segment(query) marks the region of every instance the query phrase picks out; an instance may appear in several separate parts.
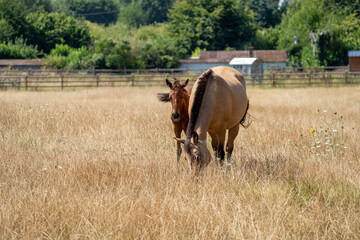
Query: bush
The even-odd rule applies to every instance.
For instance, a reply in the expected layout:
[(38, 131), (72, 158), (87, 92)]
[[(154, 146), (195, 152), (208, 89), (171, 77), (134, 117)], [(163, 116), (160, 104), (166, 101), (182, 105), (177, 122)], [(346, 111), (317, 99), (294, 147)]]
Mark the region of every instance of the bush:
[(26, 59), (37, 58), (42, 55), (42, 51), (41, 53), (37, 48), (37, 46), (28, 45), (26, 44), (26, 40), (21, 39), (23, 38), (19, 38), (12, 42), (4, 43), (0, 44), (0, 58), (7, 59)]
[(50, 68), (63, 69), (67, 68), (66, 67), (67, 58), (64, 56), (56, 55), (54, 56), (48, 55), (45, 60), (44, 65)]
[(51, 50), (50, 55), (55, 56), (66, 56), (64, 57), (68, 56), (73, 49), (74, 48), (72, 48), (65, 44), (56, 44), (54, 49)]
[(91, 53), (84, 45), (80, 48), (72, 48), (65, 44), (57, 44), (55, 48), (51, 50), (50, 54), (46, 56), (45, 65), (50, 68), (67, 69), (81, 69), (92, 68), (93, 66), (91, 59), (92, 58)]
[(316, 56), (313, 55), (313, 47), (311, 44), (307, 44), (302, 50), (301, 55), (301, 66), (306, 67), (319, 66), (319, 62)]

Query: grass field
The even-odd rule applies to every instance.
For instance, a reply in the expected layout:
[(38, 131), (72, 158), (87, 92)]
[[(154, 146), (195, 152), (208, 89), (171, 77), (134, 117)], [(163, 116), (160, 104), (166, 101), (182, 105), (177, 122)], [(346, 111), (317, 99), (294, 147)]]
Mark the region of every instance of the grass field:
[(176, 165), (175, 143), (170, 122), (170, 105), (156, 101), (156, 92), (167, 92), (167, 88), (132, 88), (100, 89), (60, 92), (0, 92), (0, 239), (256, 239), (360, 239), (360, 88), (344, 88), (268, 89), (247, 89), (250, 100), (250, 113), (253, 121), (249, 129), (240, 129), (233, 155), (232, 171), (227, 173), (222, 169), (210, 164), (199, 178), (190, 175), (184, 160), (180, 165)]

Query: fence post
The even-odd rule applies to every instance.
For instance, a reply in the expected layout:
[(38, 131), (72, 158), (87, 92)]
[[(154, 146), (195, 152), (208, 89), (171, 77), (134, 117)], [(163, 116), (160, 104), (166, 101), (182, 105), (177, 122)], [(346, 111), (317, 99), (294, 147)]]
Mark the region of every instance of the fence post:
[(275, 73), (272, 73), (272, 85), (275, 86), (276, 84), (275, 77)]
[(98, 73), (97, 75), (96, 73), (96, 86), (98, 89), (99, 85), (99, 78), (100, 78)]
[(28, 88), (28, 75), (25, 75), (25, 89), (27, 92)]
[(64, 78), (62, 74), (60, 75), (61, 81), (61, 90), (63, 90), (64, 84)]
[(347, 86), (348, 82), (348, 71), (346, 71), (345, 74), (345, 83)]
[(132, 75), (131, 80), (131, 86), (132, 86), (136, 85), (134, 83), (135, 77), (136, 76)]
[(308, 82), (310, 87), (311, 85), (311, 75), (312, 75), (310, 70), (308, 77)]
[(16, 80), (17, 84), (17, 89), (20, 90), (21, 79), (19, 76)]

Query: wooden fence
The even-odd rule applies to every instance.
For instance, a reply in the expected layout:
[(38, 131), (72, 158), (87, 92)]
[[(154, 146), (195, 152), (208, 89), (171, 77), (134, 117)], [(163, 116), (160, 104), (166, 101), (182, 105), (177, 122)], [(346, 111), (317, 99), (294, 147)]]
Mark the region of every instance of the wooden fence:
[[(19, 72), (19, 74), (0, 75), (0, 89), (36, 90), (49, 90), (102, 87), (147, 86), (165, 86), (165, 78), (171, 79), (175, 77), (183, 80), (190, 79), (191, 84), (195, 81), (200, 73), (182, 72), (175, 71), (171, 73), (151, 72), (139, 74), (135, 72), (118, 74), (104, 72), (100, 73), (89, 74), (89, 72), (79, 72), (75, 73), (69, 72), (61, 72), (49, 74), (45, 74), (42, 71), (41, 74), (25, 72)], [(351, 85), (360, 84), (360, 73), (348, 72), (311, 72), (293, 73), (285, 72), (275, 73), (260, 75), (245, 76), (246, 81), (248, 86), (286, 87), (317, 86), (344, 85)]]

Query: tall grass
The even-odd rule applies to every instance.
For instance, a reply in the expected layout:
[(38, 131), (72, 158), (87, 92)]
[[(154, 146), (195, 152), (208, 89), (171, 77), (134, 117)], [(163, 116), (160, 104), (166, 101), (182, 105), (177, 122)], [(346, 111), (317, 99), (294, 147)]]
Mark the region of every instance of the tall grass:
[(360, 102), (359, 88), (273, 89), (248, 89), (253, 123), (248, 129), (241, 129), (235, 144), (232, 169), (229, 173), (210, 164), (198, 179), (190, 174), (184, 161), (177, 167), (174, 141), (170, 121), (170, 105), (156, 101), (156, 92), (168, 91), (164, 88), (120, 88), (87, 90), (72, 92), (1, 92), (0, 100), (0, 238), (5, 239), (242, 239), (360, 239), (360, 139), (359, 130)]

